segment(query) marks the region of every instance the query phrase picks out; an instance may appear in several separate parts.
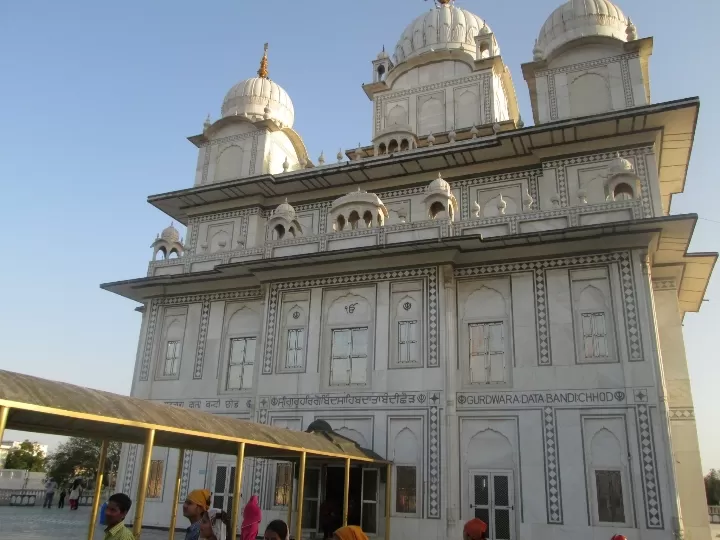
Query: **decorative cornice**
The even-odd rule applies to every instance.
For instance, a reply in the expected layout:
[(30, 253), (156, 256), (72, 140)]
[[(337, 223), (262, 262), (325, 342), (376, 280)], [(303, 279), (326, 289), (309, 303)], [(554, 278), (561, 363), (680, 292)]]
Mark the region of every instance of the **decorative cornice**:
[(535, 72), (535, 77), (543, 77), (560, 73), (568, 73), (585, 70), (595, 67), (605, 66), (611, 63), (621, 63), (623, 59), (626, 61), (633, 58), (639, 58), (639, 53), (628, 53), (621, 55), (589, 61), (551, 69), (547, 69)]
[(657, 291), (668, 290), (677, 290), (677, 284), (675, 279), (659, 279), (652, 281), (653, 290)]
[(671, 408), (669, 411), (669, 419), (672, 421), (695, 421), (695, 413), (693, 408), (685, 407), (687, 408)]

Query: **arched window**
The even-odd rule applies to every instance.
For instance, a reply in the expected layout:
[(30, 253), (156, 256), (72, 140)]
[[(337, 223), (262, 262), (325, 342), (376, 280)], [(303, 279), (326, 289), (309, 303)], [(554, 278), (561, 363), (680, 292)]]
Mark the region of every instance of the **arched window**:
[(357, 211), (352, 211), (349, 216), (348, 221), (350, 225), (353, 230), (358, 228), (358, 222), (361, 220)]
[(490, 57), (490, 49), (488, 44), (487, 43), (483, 43), (480, 47), (480, 56), (483, 60)]
[(167, 259), (167, 253), (165, 247), (161, 247), (156, 251), (155, 256), (155, 260)]
[(388, 152), (392, 154), (393, 153), (397, 152), (398, 148), (398, 144), (396, 140), (392, 139), (389, 144), (388, 147)]
[(405, 151), (409, 149), (409, 143), (407, 139), (404, 139), (401, 141), (400, 148), (401, 151)]
[(373, 224), (373, 217), (371, 212), (370, 211), (366, 211), (363, 216), (363, 221), (364, 221), (367, 228), (372, 228)]
[(377, 68), (377, 80), (379, 81), (383, 81), (385, 74), (385, 66), (380, 64)]
[(176, 249), (172, 249), (169, 254), (168, 258), (171, 259), (175, 258), (175, 259), (179, 258), (179, 254), (177, 250)]
[(291, 236), (294, 237), (296, 236), (296, 232), (294, 227), (290, 227), (288, 231)]
[(630, 200), (634, 198), (634, 192), (631, 186), (626, 183), (619, 183), (614, 189), (613, 195), (615, 200)]
[(443, 204), (439, 202), (436, 202), (431, 205), (430, 210), (430, 215), (431, 219), (435, 219), (439, 216), (438, 215), (444, 212), (445, 212), (445, 208)]
[(337, 224), (337, 229), (338, 231), (342, 231), (345, 227), (346, 221), (343, 215), (339, 215), (336, 220)]
[(383, 143), (382, 142), (379, 146), (378, 151), (379, 149), (379, 154), (382, 155), (387, 153), (387, 149), (385, 144)]
[(276, 240), (282, 240), (285, 235), (285, 229), (283, 225), (279, 224), (274, 227), (273, 232), (273, 239)]

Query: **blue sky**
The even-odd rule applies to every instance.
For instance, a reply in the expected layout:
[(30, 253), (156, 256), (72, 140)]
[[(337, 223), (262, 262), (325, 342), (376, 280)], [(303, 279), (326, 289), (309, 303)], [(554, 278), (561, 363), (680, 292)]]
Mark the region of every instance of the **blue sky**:
[[(98, 283), (145, 275), (152, 240), (171, 220), (144, 202), (148, 195), (192, 186), (197, 152), (185, 138), (200, 131), (207, 112), (217, 119), (224, 94), (237, 81), (255, 75), (264, 42), (270, 42), (270, 76), (289, 92), (296, 110), (295, 128), (304, 139), (313, 158), (371, 141), (371, 105), (359, 86), (371, 79), (371, 61), (385, 44), (390, 52), (407, 24), (432, 4), (421, 0), (310, 2), (290, 0), (192, 2), (185, 0), (103, 2), (83, 0), (68, 2), (25, 0), (0, 6), (0, 167), (4, 203), (0, 218), (6, 249), (2, 271), (4, 285), (0, 302), (1, 368), (123, 393), (129, 392), (140, 322), (134, 303), (99, 290)], [(641, 37), (654, 36), (655, 46), (650, 68), (653, 102), (699, 95), (703, 99), (686, 192), (674, 198), (673, 213), (695, 212), (707, 220), (699, 222), (692, 246), (694, 251), (718, 251), (720, 223), (712, 128), (720, 123), (717, 70), (710, 65), (716, 46), (714, 23), (720, 18), (720, 1), (623, 0), (619, 5), (634, 21)], [(712, 281), (701, 313), (686, 315), (685, 330), (704, 468), (720, 468), (720, 433), (713, 427), (720, 368), (712, 339), (720, 321), (720, 270)], [(508, 0), (504, 2), (461, 1), (457, 3), (486, 19), (496, 34), (505, 61), (511, 69), (525, 122), (532, 122), (527, 90), (519, 65), (530, 60), (535, 36), (559, 0)], [(32, 436), (52, 444), (52, 437)]]

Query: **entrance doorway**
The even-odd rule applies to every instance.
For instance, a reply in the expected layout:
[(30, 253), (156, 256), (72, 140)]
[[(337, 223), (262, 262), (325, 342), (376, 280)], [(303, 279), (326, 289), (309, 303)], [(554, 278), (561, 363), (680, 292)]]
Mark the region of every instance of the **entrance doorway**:
[[(375, 535), (378, 531), (378, 514), (377, 507), (378, 501), (379, 473), (378, 469), (351, 467), (350, 474), (348, 525), (356, 525), (361, 527), (366, 534)], [(328, 502), (321, 510), (319, 533), (324, 534), (329, 532), (331, 537), (333, 531), (342, 526), (342, 516), (344, 500), (345, 467), (328, 466), (326, 469), (324, 489), (324, 503)], [(332, 516), (322, 510), (331, 509)], [(323, 524), (327, 530), (323, 531)]]
[(479, 518), (488, 524), (488, 539), (493, 540), (509, 540), (513, 538), (514, 516), (513, 480), (511, 471), (470, 471), (470, 498), (473, 517)]

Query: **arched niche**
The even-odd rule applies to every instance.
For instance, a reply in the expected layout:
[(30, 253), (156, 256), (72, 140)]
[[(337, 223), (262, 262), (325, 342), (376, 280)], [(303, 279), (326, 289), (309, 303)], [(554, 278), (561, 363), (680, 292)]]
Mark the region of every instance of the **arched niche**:
[(420, 131), (419, 135), (428, 135), (432, 133), (445, 132), (445, 113), (444, 104), (436, 97), (432, 97), (421, 103), (418, 113)]
[(257, 332), (261, 325), (261, 317), (256, 311), (245, 305), (239, 306), (233, 306), (228, 312), (228, 317), (226, 325), (226, 334), (230, 336)]
[(208, 251), (210, 253), (214, 253), (228, 250), (230, 246), (230, 235), (227, 231), (221, 230), (217, 232), (210, 238)]
[(471, 127), (479, 124), (479, 101), (476, 93), (469, 89), (462, 89), (455, 98), (455, 127), (458, 129)]
[(507, 308), (506, 301), (503, 295), (497, 290), (484, 285), (470, 294), (464, 303), (464, 320), (490, 319), (505, 319), (507, 316)]
[(577, 77), (569, 83), (568, 88), (570, 100), (570, 109), (572, 117), (584, 116), (602, 113), (612, 110), (611, 94), (608, 82), (603, 76), (597, 73), (588, 72)]
[(464, 456), (467, 467), (473, 469), (504, 469), (513, 470), (515, 464), (513, 447), (510, 441), (501, 433), (490, 428), (488, 428), (474, 435), (470, 440), (464, 452)]
[(387, 126), (396, 125), (408, 125), (408, 117), (406, 109), (402, 106), (398, 104), (394, 104), (388, 112), (385, 125)]
[(596, 432), (592, 439), (590, 449), (591, 463), (594, 468), (617, 468), (625, 466), (626, 460), (621, 443), (612, 431), (606, 428), (602, 428)]
[(367, 441), (363, 435), (357, 430), (346, 427), (341, 427), (333, 431), (339, 434), (346, 438), (351, 440), (356, 443), (363, 448), (370, 448)]
[(242, 147), (237, 145), (230, 145), (219, 153), (216, 161), (214, 177), (215, 181), (224, 181), (238, 178), (242, 175), (242, 171), (244, 159), (244, 151)]
[(421, 449), (417, 436), (408, 427), (404, 427), (395, 437), (393, 445), (393, 454), (392, 461), (405, 464), (418, 464), (421, 460)]
[(299, 304), (295, 304), (288, 308), (287, 308), (285, 317), (286, 327), (292, 327), (305, 326), (307, 322), (307, 315), (304, 309)]
[(360, 295), (349, 294), (336, 299), (330, 306), (328, 312), (328, 319), (334, 325), (342, 323), (343, 321), (352, 322), (366, 322), (371, 320), (371, 313), (369, 301)]

